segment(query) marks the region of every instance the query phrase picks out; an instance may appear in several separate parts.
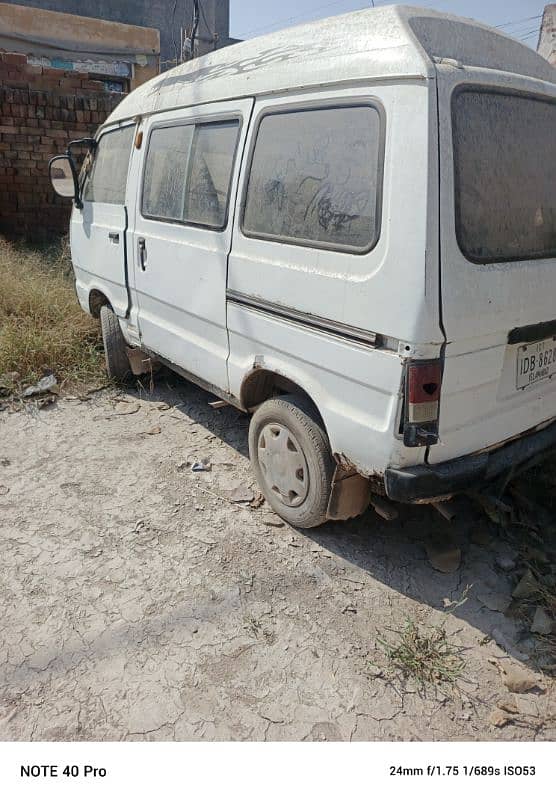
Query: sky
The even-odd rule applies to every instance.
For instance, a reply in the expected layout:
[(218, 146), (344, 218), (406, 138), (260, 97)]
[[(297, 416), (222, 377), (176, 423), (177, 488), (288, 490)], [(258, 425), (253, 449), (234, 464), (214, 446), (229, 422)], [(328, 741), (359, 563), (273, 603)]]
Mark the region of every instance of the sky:
[[(270, 0), (230, 0), (230, 35), (242, 39), (250, 38), (301, 23), (364, 8), (372, 5), (371, 0), (302, 0), (281, 0), (277, 3)], [(415, 0), (410, 4), (469, 17), (494, 26), (500, 26), (503, 32), (516, 37), (531, 47), (536, 48), (541, 17), (545, 3), (534, 0), (421, 0)], [(375, 6), (391, 4), (392, 0), (375, 0)]]

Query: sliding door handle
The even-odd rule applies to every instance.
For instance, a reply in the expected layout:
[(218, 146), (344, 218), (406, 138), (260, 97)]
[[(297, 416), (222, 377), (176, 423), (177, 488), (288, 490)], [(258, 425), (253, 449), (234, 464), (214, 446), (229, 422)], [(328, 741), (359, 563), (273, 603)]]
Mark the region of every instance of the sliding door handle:
[(119, 233), (115, 232), (108, 232), (108, 237), (112, 243), (116, 244), (119, 243)]
[(146, 271), (146, 260), (147, 256), (146, 249), (146, 243), (144, 238), (140, 237), (138, 240), (138, 254), (140, 266), (142, 271)]

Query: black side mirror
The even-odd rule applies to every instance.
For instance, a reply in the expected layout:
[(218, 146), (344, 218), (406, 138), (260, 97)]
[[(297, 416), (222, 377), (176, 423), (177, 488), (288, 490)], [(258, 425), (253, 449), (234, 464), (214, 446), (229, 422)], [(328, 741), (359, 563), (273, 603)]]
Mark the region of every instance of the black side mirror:
[(78, 208), (82, 207), (79, 192), (78, 178), (75, 166), (73, 160), (69, 154), (52, 157), (49, 163), (49, 177), (54, 190), (59, 196), (72, 198)]

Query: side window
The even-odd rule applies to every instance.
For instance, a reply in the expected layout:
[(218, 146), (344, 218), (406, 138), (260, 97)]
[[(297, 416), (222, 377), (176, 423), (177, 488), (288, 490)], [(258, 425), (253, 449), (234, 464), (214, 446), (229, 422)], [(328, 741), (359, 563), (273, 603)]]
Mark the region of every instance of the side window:
[(248, 182), (243, 221), (245, 235), (355, 252), (364, 252), (372, 248), (378, 239), (380, 226), (380, 201), (382, 173), (381, 118), (377, 109), (370, 106), (358, 106), (271, 113), (263, 117), (258, 129)]
[(226, 222), (230, 183), (239, 126), (239, 121), (230, 121), (176, 126), (154, 129), (150, 137), (144, 173), (142, 204), (142, 215), (158, 219), (186, 223), (212, 228), (222, 228)]
[(132, 144), (135, 129), (133, 125), (109, 132), (101, 136), (96, 149), (90, 173), (85, 183), (83, 198), (85, 201), (124, 205), (125, 200), (126, 184)]
[(187, 169), (194, 129), (194, 125), (182, 125), (173, 127), (157, 128), (153, 130), (150, 138), (144, 176), (142, 202), (142, 211), (143, 215), (171, 221), (181, 221), (183, 212)]
[(239, 124), (237, 121), (205, 124), (196, 127), (191, 156), (191, 161), (184, 207), (184, 220), (189, 222), (216, 228), (222, 228), (226, 221), (229, 189)]

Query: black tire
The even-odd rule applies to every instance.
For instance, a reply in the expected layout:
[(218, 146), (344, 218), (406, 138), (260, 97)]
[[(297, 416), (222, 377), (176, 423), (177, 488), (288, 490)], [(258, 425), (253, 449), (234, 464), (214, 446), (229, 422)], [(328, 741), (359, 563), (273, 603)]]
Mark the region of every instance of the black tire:
[(131, 370), (129, 361), (126, 350), (126, 343), (120, 328), (119, 322), (117, 316), (109, 306), (106, 305), (101, 308), (100, 315), (102, 337), (104, 346), (106, 369), (109, 379), (125, 380), (131, 376)]
[[(257, 410), (251, 419), (249, 431), (249, 448), (251, 463), (260, 487), (267, 501), (276, 513), (291, 525), (301, 528), (312, 528), (323, 524), (326, 520), (335, 466), (324, 427), (314, 406), (305, 398), (295, 395), (283, 395), (264, 402)], [(280, 480), (273, 486), (269, 484), (276, 473), (270, 474), (263, 460), (268, 460), (265, 438), (270, 431), (275, 438), (287, 436), (286, 430), (294, 437), (286, 442), (286, 450), (293, 450), (295, 460), (300, 447), (308, 475), (303, 475), (305, 467), (294, 472), (297, 478), (303, 478), (304, 485), (303, 491), (297, 497), (294, 491), (287, 494), (280, 489)]]

